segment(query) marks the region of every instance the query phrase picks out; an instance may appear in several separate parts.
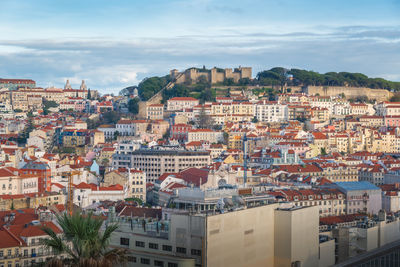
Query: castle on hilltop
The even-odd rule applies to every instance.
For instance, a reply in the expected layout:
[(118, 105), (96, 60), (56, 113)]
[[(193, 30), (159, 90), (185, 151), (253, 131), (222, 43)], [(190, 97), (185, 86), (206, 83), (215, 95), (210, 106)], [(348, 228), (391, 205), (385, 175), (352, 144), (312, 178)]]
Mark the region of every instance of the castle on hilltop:
[(215, 67), (210, 70), (203, 68), (202, 69), (196, 68), (190, 68), (182, 72), (177, 71), (179, 70), (174, 69), (170, 71), (170, 75), (173, 80), (175, 80), (175, 83), (179, 84), (183, 83), (192, 84), (199, 82), (199, 80), (204, 79), (208, 82), (212, 84), (221, 83), (228, 79), (232, 79), (236, 83), (241, 79), (252, 79), (252, 67), (243, 67), (239, 66), (239, 67), (232, 70), (231, 68), (220, 69)]

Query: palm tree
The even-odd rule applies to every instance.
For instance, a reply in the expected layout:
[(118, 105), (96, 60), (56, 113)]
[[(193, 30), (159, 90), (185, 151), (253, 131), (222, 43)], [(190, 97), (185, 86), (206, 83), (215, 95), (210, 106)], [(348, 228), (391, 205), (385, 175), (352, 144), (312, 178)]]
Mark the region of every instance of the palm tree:
[[(91, 266), (98, 267), (109, 267), (123, 264), (127, 258), (127, 249), (109, 249), (108, 246), (110, 238), (113, 232), (118, 228), (117, 224), (106, 225), (104, 231), (99, 231), (104, 221), (101, 219), (93, 217), (91, 213), (82, 217), (78, 212), (71, 215), (65, 213), (56, 215), (57, 221), (64, 233), (58, 236), (52, 229), (47, 227), (41, 228), (50, 238), (42, 241), (44, 246), (52, 249), (56, 256), (46, 264), (46, 266), (55, 267), (68, 266), (87, 267)], [(63, 260), (60, 255), (64, 255)]]

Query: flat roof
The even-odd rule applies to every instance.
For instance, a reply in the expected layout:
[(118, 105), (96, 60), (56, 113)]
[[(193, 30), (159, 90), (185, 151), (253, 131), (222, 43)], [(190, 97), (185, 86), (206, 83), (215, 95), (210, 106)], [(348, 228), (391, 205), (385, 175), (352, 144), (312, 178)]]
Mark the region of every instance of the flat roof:
[(335, 184), (347, 191), (364, 190), (379, 190), (380, 188), (369, 182), (365, 181), (359, 181), (357, 182), (336, 182)]

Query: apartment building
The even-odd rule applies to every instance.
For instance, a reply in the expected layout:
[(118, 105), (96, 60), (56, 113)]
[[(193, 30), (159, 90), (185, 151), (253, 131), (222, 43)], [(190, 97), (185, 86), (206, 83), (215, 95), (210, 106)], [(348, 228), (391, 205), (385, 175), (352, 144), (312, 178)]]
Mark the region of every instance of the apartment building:
[(142, 200), (146, 200), (146, 173), (142, 171), (134, 169), (120, 168), (121, 169), (111, 171), (105, 174), (104, 178), (104, 182), (101, 184), (105, 187), (118, 184), (124, 186), (125, 192), (125, 198), (137, 198)]
[(186, 142), (188, 139), (188, 133), (191, 129), (192, 131), (193, 126), (189, 124), (175, 124), (171, 126), (170, 137), (171, 139), (180, 141), (181, 142)]
[(368, 114), (368, 105), (364, 103), (350, 103), (351, 114), (354, 115), (364, 115)]
[(14, 195), (30, 193), (38, 193), (38, 184), (39, 176), (32, 174), (23, 174), (16, 169), (12, 168), (0, 168), (0, 189), (1, 195)]
[(188, 131), (187, 136), (187, 140), (188, 142), (199, 141), (207, 141), (211, 143), (216, 143), (221, 142), (224, 140), (223, 133), (222, 131), (214, 131), (210, 129), (193, 129)]
[(34, 210), (35, 209), (23, 209), (25, 210), (9, 211), (3, 212), (1, 215), (1, 223), (2, 227), (0, 231), (0, 266), (24, 267), (33, 266), (36, 264), (43, 264), (56, 255), (51, 249), (48, 249), (43, 246), (40, 241), (49, 237), (44, 231), (42, 231), (41, 227), (49, 227), (58, 235), (62, 235), (62, 230), (52, 222), (46, 218), (51, 212), (47, 213)]
[(287, 105), (281, 104), (277, 102), (267, 101), (264, 101), (266, 100), (258, 102), (255, 106), (255, 117), (256, 117), (258, 121), (269, 122), (279, 122), (286, 121), (288, 118), (288, 110)]
[(92, 204), (107, 200), (113, 201), (117, 201), (125, 199), (125, 191), (123, 186), (118, 184), (105, 187), (101, 187), (97, 185), (93, 184), (88, 184), (83, 182), (73, 187), (73, 200), (74, 204), (80, 207), (84, 208)]
[(191, 109), (196, 106), (199, 105), (199, 100), (191, 97), (176, 97), (169, 99), (167, 102), (167, 111), (178, 111), (186, 109)]
[(289, 105), (288, 108), (288, 118), (289, 120), (306, 119), (310, 118), (311, 114), (311, 106), (305, 105)]
[(20, 88), (32, 88), (36, 87), (36, 83), (34, 80), (28, 79), (0, 79), (0, 88), (6, 88), (10, 90), (16, 90)]
[(369, 166), (360, 168), (359, 173), (359, 180), (362, 181), (366, 181), (371, 183), (377, 186), (385, 184), (384, 183), (384, 177), (387, 172), (388, 174), (388, 172), (382, 165), (378, 164), (376, 164)]
[(386, 101), (380, 103), (375, 106), (377, 116), (399, 116), (400, 114), (400, 102), (390, 102)]
[(322, 169), (322, 171), (321, 176), (333, 182), (357, 182), (359, 179), (359, 175), (358, 168), (354, 166), (350, 166), (343, 163), (321, 163), (317, 165)]
[[(330, 265), (334, 264), (334, 246), (327, 251), (320, 249), (318, 226), (318, 209), (314, 207), (279, 208), (279, 204), (271, 204), (256, 207), (229, 211), (226, 209), (224, 213), (216, 212), (190, 214), (186, 212), (171, 211), (165, 210), (162, 215), (162, 220), (154, 213), (152, 218), (139, 217), (137, 212), (135, 218), (129, 216), (130, 210), (122, 211), (117, 219), (120, 226), (118, 230), (114, 232), (111, 238), (111, 246), (129, 249), (128, 266), (168, 266), (172, 267), (185, 266), (191, 267), (198, 266), (232, 266), (290, 266), (296, 263), (306, 266), (318, 266), (320, 262), (326, 262)], [(147, 213), (151, 213), (150, 208)]]
[(146, 107), (146, 118), (150, 120), (162, 120), (164, 115), (164, 105), (162, 104), (151, 104), (147, 106)]
[(211, 163), (210, 152), (208, 151), (189, 151), (181, 149), (163, 148), (153, 148), (151, 149), (140, 149), (133, 151), (131, 155), (127, 155), (115, 154), (113, 157), (113, 163), (112, 167), (115, 169), (122, 167), (130, 168), (134, 168), (145, 172), (147, 177), (147, 182), (153, 182), (164, 173), (169, 172), (178, 173), (185, 169), (192, 167), (203, 167)]
[(336, 188), (340, 191), (346, 195), (346, 203), (347, 201), (346, 209), (346, 213), (349, 214), (363, 212), (370, 214), (378, 214), (379, 210), (382, 209), (382, 198), (381, 194), (382, 190), (378, 187), (366, 181), (361, 181), (357, 182), (338, 182), (329, 186), (335, 188)]
[(99, 131), (103, 132), (105, 140), (112, 140), (114, 138), (116, 130), (115, 125), (106, 124), (102, 124), (96, 129)]
[(83, 146), (89, 143), (90, 142), (90, 138), (88, 130), (82, 129), (78, 130), (76, 129), (64, 129), (62, 133), (62, 143), (64, 147), (76, 147)]
[(317, 206), (319, 209), (319, 217), (336, 216), (346, 214), (346, 203), (345, 194), (336, 189), (301, 189), (297, 190), (291, 189), (287, 189), (285, 190), (278, 190), (267, 193), (273, 196), (279, 201), (287, 201), (293, 203), (296, 207)]

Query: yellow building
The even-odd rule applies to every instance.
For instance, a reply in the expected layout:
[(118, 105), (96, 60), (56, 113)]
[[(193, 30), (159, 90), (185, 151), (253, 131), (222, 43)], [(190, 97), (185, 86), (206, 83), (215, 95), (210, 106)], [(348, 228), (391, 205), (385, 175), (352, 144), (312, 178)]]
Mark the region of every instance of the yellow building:
[(63, 146), (66, 147), (73, 147), (84, 146), (87, 142), (87, 130), (73, 130), (75, 129), (69, 130), (68, 129), (63, 131)]
[(93, 133), (93, 146), (97, 146), (96, 145), (105, 143), (105, 137), (104, 132), (98, 130), (94, 130)]
[(164, 105), (162, 104), (151, 104), (147, 106), (146, 107), (146, 118), (150, 120), (161, 120), (163, 119), (164, 111)]

